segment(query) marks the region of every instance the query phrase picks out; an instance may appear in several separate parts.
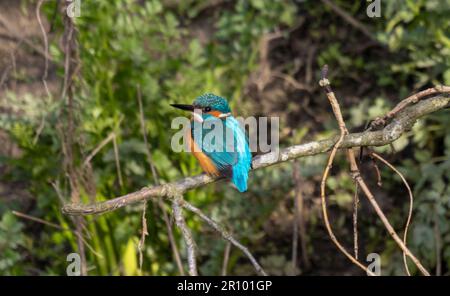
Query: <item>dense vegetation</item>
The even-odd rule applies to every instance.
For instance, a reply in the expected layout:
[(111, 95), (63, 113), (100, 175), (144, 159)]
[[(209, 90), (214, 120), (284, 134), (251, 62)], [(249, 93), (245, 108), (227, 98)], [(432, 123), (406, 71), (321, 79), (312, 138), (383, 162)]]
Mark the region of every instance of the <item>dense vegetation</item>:
[[(154, 183), (141, 130), (138, 96), (141, 91), (148, 139), (154, 164), (162, 183), (201, 173), (200, 167), (191, 155), (171, 151), (171, 119), (179, 114), (169, 103), (188, 103), (202, 93), (211, 92), (228, 98), (233, 110), (240, 115), (280, 116), (282, 146), (328, 137), (338, 132), (327, 101), (317, 85), (320, 67), (326, 63), (330, 66), (332, 79), (352, 131), (361, 131), (368, 119), (384, 113), (397, 102), (413, 92), (438, 84), (450, 84), (450, 0), (383, 1), (381, 18), (366, 17), (366, 3), (359, 1), (333, 1), (364, 25), (371, 36), (365, 35), (320, 1), (259, 0), (215, 1), (136, 1), (132, 0), (102, 1), (84, 0), (81, 7), (81, 17), (74, 19), (79, 71), (75, 76), (72, 112), (68, 111), (67, 98), (60, 99), (64, 73), (64, 52), (60, 42), (64, 29), (62, 13), (55, 13), (56, 1), (45, 1), (41, 13), (54, 28), (49, 34), (51, 60), (48, 79), (57, 82), (50, 98), (43, 92), (14, 93), (12, 85), (41, 81), (43, 66), (37, 75), (21, 71), (10, 76), (0, 91), (0, 129), (6, 134), (5, 141), (14, 146), (18, 153), (1, 152), (0, 159), (0, 202), (0, 274), (65, 274), (66, 255), (77, 250), (73, 219), (60, 213), (62, 204), (69, 201), (73, 190), (68, 173), (65, 143), (69, 113), (73, 112), (73, 154), (70, 161), (76, 169), (79, 193), (83, 202), (105, 200)], [(321, 155), (253, 172), (250, 177), (249, 192), (242, 195), (223, 181), (190, 192), (184, 197), (224, 225), (255, 255), (270, 275), (362, 274), (332, 246), (321, 220), (318, 187), (327, 155)], [(394, 143), (395, 152), (389, 146), (378, 149), (404, 173), (414, 190), (415, 200), (413, 222), (408, 244), (429, 270), (448, 274), (450, 265), (450, 119), (448, 111), (444, 110), (421, 120), (410, 133)], [(175, 275), (179, 273), (173, 258), (161, 209), (154, 203), (148, 203), (147, 215), (148, 229), (142, 271), (139, 271), (137, 246), (140, 239), (142, 204), (100, 216), (86, 217), (84, 229), (89, 275)], [(362, 257), (373, 251), (382, 254), (382, 274), (404, 274), (400, 252), (370, 208), (362, 201), (359, 227)], [(351, 218), (354, 186), (349, 176), (336, 165), (328, 183), (331, 215), (337, 234), (349, 247), (352, 243)], [(200, 274), (220, 275), (226, 243), (197, 218), (187, 214), (187, 221), (197, 244)], [(409, 199), (397, 176), (382, 167), (383, 187), (372, 184), (382, 205), (397, 230), (403, 229)], [(306, 225), (306, 256), (299, 256), (294, 268), (291, 263), (294, 185), (301, 181), (305, 207), (302, 212)], [(252, 266), (239, 250), (231, 248), (228, 274), (242, 275), (255, 274)], [(113, 132), (117, 136), (96, 153), (88, 165), (83, 164), (87, 156)], [(60, 228), (16, 217), (12, 209), (55, 224)], [(35, 1), (21, 1), (22, 12), (34, 17)], [(175, 236), (184, 264), (186, 252), (179, 231), (175, 228)], [(293, 166), (299, 166), (301, 178), (293, 179)], [(361, 164), (368, 175), (373, 174), (370, 165)], [(304, 87), (287, 82), (287, 76)], [(42, 48), (42, 39), (32, 40)]]

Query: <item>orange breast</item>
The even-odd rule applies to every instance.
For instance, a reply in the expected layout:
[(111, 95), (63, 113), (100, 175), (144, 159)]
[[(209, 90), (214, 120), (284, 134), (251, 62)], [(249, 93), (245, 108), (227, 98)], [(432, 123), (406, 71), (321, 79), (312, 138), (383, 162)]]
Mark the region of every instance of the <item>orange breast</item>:
[(190, 130), (186, 138), (187, 138), (189, 142), (188, 144), (194, 156), (199, 161), (200, 165), (204, 171), (205, 172), (210, 175), (215, 176), (219, 176), (220, 174), (210, 158), (201, 151), (201, 150), (192, 138)]
[(219, 117), (222, 113), (219, 111), (214, 110), (207, 113), (210, 114), (218, 118), (219, 118)]

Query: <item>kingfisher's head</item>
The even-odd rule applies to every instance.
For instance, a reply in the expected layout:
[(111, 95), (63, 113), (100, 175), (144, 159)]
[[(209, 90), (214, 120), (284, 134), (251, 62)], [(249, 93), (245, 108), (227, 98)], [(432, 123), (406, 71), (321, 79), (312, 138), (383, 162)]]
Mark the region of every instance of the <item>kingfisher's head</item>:
[(225, 118), (231, 115), (231, 110), (226, 99), (222, 97), (213, 94), (207, 93), (196, 98), (192, 105), (176, 104), (172, 104), (170, 105), (176, 108), (193, 112), (194, 118), (199, 121), (203, 121), (205, 117), (210, 116), (214, 116), (218, 118)]

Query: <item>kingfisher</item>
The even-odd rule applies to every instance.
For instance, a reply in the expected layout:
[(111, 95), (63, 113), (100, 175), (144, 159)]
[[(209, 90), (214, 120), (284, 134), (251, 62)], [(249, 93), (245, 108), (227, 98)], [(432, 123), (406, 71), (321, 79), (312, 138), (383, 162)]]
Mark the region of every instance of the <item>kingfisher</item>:
[(231, 180), (239, 192), (243, 192), (247, 191), (247, 186), (248, 174), (251, 167), (252, 156), (248, 144), (248, 140), (244, 131), (239, 123), (233, 116), (227, 100), (225, 98), (209, 93), (207, 93), (196, 98), (192, 104), (170, 104), (176, 108), (191, 112), (193, 116), (191, 120), (190, 130), (186, 136), (188, 146), (202, 168), (208, 175), (217, 177), (221, 176)]

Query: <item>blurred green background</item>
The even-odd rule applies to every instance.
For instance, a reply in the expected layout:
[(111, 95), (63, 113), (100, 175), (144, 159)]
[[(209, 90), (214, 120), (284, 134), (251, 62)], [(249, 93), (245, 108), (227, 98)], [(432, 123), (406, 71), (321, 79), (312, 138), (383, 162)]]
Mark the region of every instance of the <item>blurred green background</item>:
[[(75, 195), (85, 202), (102, 201), (154, 184), (140, 125), (138, 95), (141, 89), (147, 135), (154, 163), (161, 182), (168, 182), (200, 173), (201, 169), (191, 155), (171, 151), (171, 119), (181, 114), (168, 105), (173, 102), (187, 103), (207, 91), (226, 97), (235, 113), (244, 116), (279, 116), (282, 147), (336, 135), (338, 130), (327, 101), (318, 85), (321, 65), (330, 65), (330, 76), (351, 131), (361, 131), (368, 120), (384, 113), (409, 94), (437, 84), (450, 84), (450, 0), (381, 1), (381, 18), (368, 18), (364, 1), (331, 1), (362, 26), (358, 29), (323, 1), (255, 0), (242, 1), (154, 0), (81, 1), (80, 17), (73, 18), (75, 43), (71, 63), (77, 66), (73, 79), (71, 99), (61, 96), (64, 83), (64, 33), (65, 27), (64, 8), (54, 0), (45, 1), (41, 9), (42, 22), (48, 35), (50, 58), (47, 81), (50, 97), (42, 83), (45, 67), (43, 36), (36, 18), (36, 1), (0, 1), (0, 275), (66, 275), (67, 254), (78, 251), (74, 220), (62, 214), (60, 208)], [(320, 211), (319, 184), (327, 156), (321, 154), (250, 173), (249, 192), (241, 195), (224, 181), (188, 192), (184, 197), (223, 225), (252, 252), (268, 273), (274, 275), (363, 275), (333, 245), (324, 227)], [(448, 275), (450, 270), (450, 117), (447, 109), (421, 119), (409, 133), (394, 143), (395, 153), (389, 146), (378, 149), (405, 174), (415, 193), (414, 213), (408, 244), (432, 274)], [(143, 250), (143, 267), (139, 269), (138, 245), (141, 235), (142, 205), (127, 207), (111, 213), (83, 218), (82, 234), (89, 275), (180, 275), (174, 260), (161, 208), (149, 201), (147, 211), (148, 233)], [(226, 242), (196, 216), (186, 213), (186, 218), (197, 245), (199, 272), (203, 275), (253, 275), (255, 271), (243, 253), (232, 246), (227, 267), (223, 267)], [(371, 252), (380, 253), (382, 260), (382, 275), (403, 275), (402, 254), (368, 204), (361, 198), (359, 229), (361, 259)], [(328, 183), (330, 216), (337, 236), (351, 249), (353, 240), (352, 222), (353, 185), (343, 157), (339, 156)], [(380, 165), (384, 185), (377, 187), (370, 161), (364, 161), (361, 166), (379, 202), (396, 229), (402, 234), (408, 207), (408, 196), (399, 178)], [(305, 231), (298, 246), (298, 256), (292, 257), (295, 184), (299, 184), (303, 205), (300, 213)], [(175, 240), (186, 270), (186, 250), (179, 230), (173, 226)], [(87, 166), (83, 162), (112, 132), (116, 136), (97, 152)], [(170, 204), (164, 204), (165, 210), (171, 214)], [(29, 216), (20, 217), (13, 210)], [(296, 168), (301, 176), (293, 176)]]

